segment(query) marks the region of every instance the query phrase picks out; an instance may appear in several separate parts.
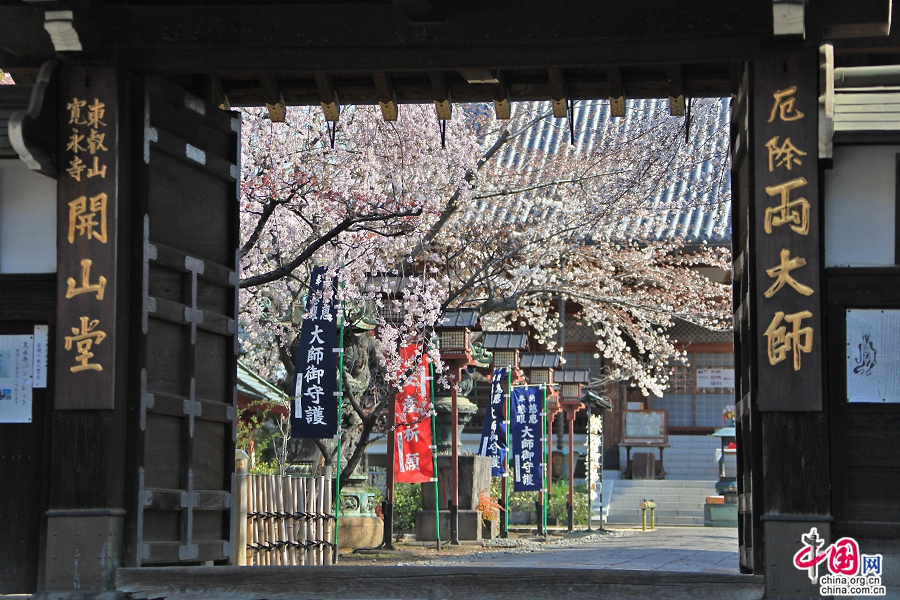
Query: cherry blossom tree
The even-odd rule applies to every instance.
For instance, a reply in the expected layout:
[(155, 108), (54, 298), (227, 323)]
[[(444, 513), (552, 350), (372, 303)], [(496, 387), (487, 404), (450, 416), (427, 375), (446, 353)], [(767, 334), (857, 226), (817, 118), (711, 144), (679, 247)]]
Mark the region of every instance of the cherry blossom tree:
[[(519, 104), (509, 121), (494, 121), (484, 105), (458, 107), (448, 125), (444, 149), (431, 106), (403, 106), (397, 123), (384, 123), (375, 107), (350, 107), (343, 112), (334, 149), (330, 148), (326, 127), (316, 109), (290, 109), (286, 124), (273, 124), (259, 111), (247, 110), (243, 130), (241, 318), (245, 359), (266, 377), (290, 381), (293, 361), (292, 343), (302, 317), (302, 302), (311, 265), (325, 265), (343, 282), (339, 293), (351, 322), (368, 313), (374, 333), (347, 333), (344, 440), (349, 471), (355, 466), (406, 373), (399, 349), (428, 338), (442, 310), (453, 306), (481, 307), (485, 328), (532, 327), (541, 343), (553, 348), (558, 319), (554, 306), (566, 298), (577, 302), (616, 378), (632, 381), (647, 393), (661, 393), (667, 378), (666, 363), (678, 353), (665, 332), (676, 317), (709, 327), (721, 327), (729, 311), (729, 290), (699, 275), (696, 266), (726, 267), (728, 251), (699, 247), (685, 251), (684, 233), (676, 229), (658, 241), (640, 227), (660, 222), (664, 216), (694, 209), (720, 210), (727, 193), (728, 134), (721, 100), (694, 101), (692, 132), (686, 136), (684, 119), (669, 117), (664, 103), (634, 104), (625, 120), (603, 119), (604, 103), (580, 103), (576, 109), (599, 118), (603, 129), (577, 132), (582, 142), (572, 146), (557, 143), (568, 131), (565, 120), (553, 119), (546, 103)], [(661, 203), (658, 199), (663, 190), (677, 190)]]

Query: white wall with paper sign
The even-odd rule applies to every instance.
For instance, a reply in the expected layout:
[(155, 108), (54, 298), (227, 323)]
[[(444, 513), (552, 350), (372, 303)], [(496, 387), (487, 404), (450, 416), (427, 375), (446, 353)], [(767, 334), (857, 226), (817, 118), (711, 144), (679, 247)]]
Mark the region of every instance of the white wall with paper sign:
[(846, 309), (846, 365), (847, 401), (854, 403), (900, 403), (900, 310), (878, 309)]
[(34, 325), (34, 335), (0, 335), (0, 423), (32, 423), (33, 405), (32, 388), (47, 388), (47, 372), (49, 329), (48, 325)]
[(0, 339), (0, 423), (30, 423), (32, 419), (33, 343), (33, 335), (2, 335)]
[(734, 369), (702, 368), (697, 368), (696, 373), (697, 380), (696, 385), (697, 388), (734, 388), (735, 377), (734, 376)]

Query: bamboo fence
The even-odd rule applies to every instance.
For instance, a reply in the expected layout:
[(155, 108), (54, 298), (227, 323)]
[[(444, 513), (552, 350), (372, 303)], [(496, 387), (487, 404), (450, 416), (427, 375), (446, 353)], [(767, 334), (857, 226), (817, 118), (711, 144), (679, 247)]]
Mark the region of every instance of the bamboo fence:
[(286, 476), (264, 475), (247, 475), (247, 565), (333, 565), (335, 548), (333, 542), (335, 516), (329, 513), (332, 509), (332, 479), (328, 477), (297, 478)]

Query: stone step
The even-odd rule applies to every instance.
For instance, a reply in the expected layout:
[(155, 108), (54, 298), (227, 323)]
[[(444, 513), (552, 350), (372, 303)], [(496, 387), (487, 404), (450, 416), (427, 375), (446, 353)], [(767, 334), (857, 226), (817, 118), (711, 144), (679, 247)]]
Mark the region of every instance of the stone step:
[[(667, 517), (698, 517), (703, 518), (703, 511), (694, 509), (671, 510), (667, 509), (656, 509), (656, 519)], [(623, 511), (611, 510), (609, 515), (619, 517), (630, 517), (638, 521), (642, 518), (640, 511)], [(647, 519), (651, 518), (648, 512)]]
[(708, 493), (688, 495), (680, 495), (674, 496), (670, 495), (628, 496), (621, 496), (614, 494), (610, 502), (610, 506), (638, 506), (643, 499), (651, 499), (660, 505), (665, 505), (681, 503), (698, 503), (703, 504), (708, 496), (713, 495)]
[(704, 480), (671, 480), (667, 479), (663, 480), (637, 479), (621, 479), (616, 481), (615, 489), (636, 488), (688, 488), (692, 487), (699, 488), (705, 488), (709, 487), (709, 482)]
[(620, 488), (617, 486), (613, 488), (613, 495), (644, 495), (648, 493), (655, 493), (659, 495), (696, 495), (706, 493), (715, 489), (715, 481), (709, 481), (708, 485), (696, 486), (664, 486), (654, 487), (650, 486), (644, 487), (624, 487)]
[[(703, 505), (707, 503), (705, 497), (703, 502), (693, 502), (689, 501), (675, 502), (656, 502), (656, 515), (662, 510), (685, 510), (700, 511), (701, 515), (703, 512)], [(620, 511), (639, 511), (640, 503), (636, 504), (617, 503), (609, 506), (609, 510), (617, 513)]]
[[(702, 515), (698, 517), (667, 517), (663, 519), (656, 518), (656, 526), (689, 526), (693, 525), (700, 526), (704, 525), (704, 520)], [(618, 524), (625, 525), (641, 525), (640, 515), (636, 520), (629, 517), (615, 517), (611, 515), (607, 520), (607, 524), (614, 525)]]

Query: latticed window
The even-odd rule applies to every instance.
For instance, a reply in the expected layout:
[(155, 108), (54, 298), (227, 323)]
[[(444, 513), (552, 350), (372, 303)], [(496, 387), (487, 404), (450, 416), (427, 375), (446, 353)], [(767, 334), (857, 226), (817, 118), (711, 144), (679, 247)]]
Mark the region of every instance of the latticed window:
[(495, 350), (493, 353), (493, 366), (496, 368), (513, 367), (515, 364), (515, 360), (516, 352), (507, 350)]
[(535, 369), (530, 371), (529, 378), (528, 377), (530, 383), (535, 384), (544, 384), (549, 383), (549, 369)]
[(445, 330), (440, 332), (440, 345), (443, 350), (456, 349), (461, 349), (465, 347), (465, 330)]
[(722, 427), (722, 411), (726, 406), (734, 403), (734, 358), (732, 353), (688, 353), (688, 365), (677, 363), (671, 365), (672, 372), (669, 382), (669, 386), (662, 398), (653, 397), (650, 402), (653, 409), (668, 410), (668, 422), (670, 427)]
[(561, 393), (562, 397), (567, 398), (581, 398), (580, 389), (580, 385), (576, 383), (566, 383), (561, 385)]

